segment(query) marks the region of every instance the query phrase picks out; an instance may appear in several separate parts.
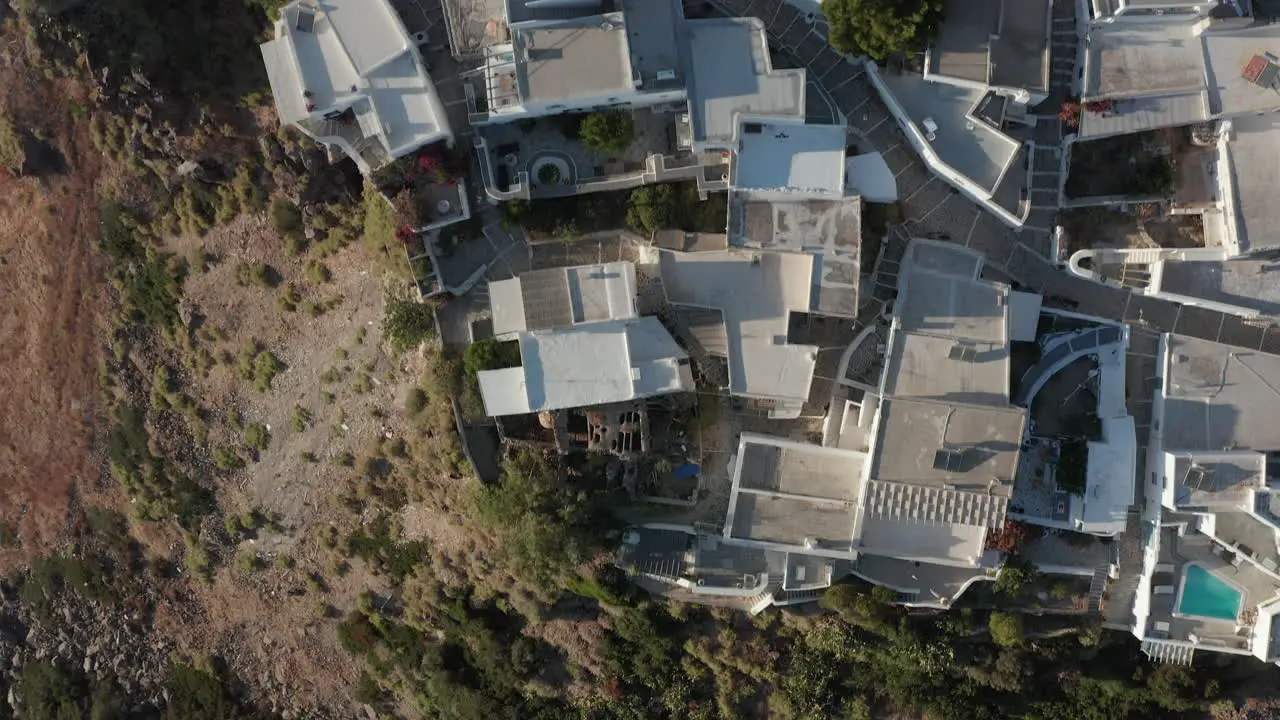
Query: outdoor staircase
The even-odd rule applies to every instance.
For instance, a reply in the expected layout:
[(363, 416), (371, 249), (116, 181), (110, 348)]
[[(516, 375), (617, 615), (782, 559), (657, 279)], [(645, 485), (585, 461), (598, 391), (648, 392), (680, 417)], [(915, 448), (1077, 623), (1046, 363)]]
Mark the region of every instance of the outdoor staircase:
[(1110, 573), (1110, 564), (1104, 564), (1096, 567), (1093, 574), (1088, 594), (1087, 610), (1091, 613), (1099, 613), (1101, 610), (1103, 595), (1106, 588)]
[(919, 602), (920, 596), (920, 591), (912, 591), (910, 592), (898, 592), (894, 600), (895, 603), (906, 604), (913, 604)]
[(815, 602), (821, 599), (825, 592), (825, 588), (813, 589), (784, 591), (775, 596), (775, 604), (784, 605), (798, 604), (808, 602)]
[(1163, 640), (1143, 640), (1141, 648), (1143, 653), (1154, 662), (1183, 665), (1190, 665), (1193, 659), (1195, 647)]
[(892, 226), (887, 233), (883, 245), (874, 265), (872, 276), (872, 297), (878, 300), (889, 302), (896, 296), (898, 285), (898, 275), (911, 236), (900, 226)]
[(758, 614), (774, 604), (775, 597), (779, 589), (779, 585), (771, 581), (761, 593), (748, 599), (747, 604), (748, 613), (753, 616)]

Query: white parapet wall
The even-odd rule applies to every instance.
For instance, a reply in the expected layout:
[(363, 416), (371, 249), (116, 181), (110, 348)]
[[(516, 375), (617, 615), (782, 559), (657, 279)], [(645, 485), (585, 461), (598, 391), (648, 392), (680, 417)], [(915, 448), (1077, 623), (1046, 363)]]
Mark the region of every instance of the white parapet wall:
[(964, 195), (980, 205), (1010, 227), (1019, 228), (1023, 227), (1023, 220), (994, 202), (991, 193), (977, 185), (942, 161), (881, 77), (877, 64), (868, 58), (864, 63), (866, 74), (913, 147), (930, 170), (957, 189)]

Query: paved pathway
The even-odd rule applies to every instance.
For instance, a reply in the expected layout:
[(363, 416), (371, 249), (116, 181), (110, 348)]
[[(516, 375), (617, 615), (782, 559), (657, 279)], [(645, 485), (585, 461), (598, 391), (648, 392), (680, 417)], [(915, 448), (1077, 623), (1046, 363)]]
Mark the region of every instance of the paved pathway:
[[(1135, 421), (1138, 443), (1135, 503), (1141, 504), (1147, 475), (1145, 465), (1160, 333), (1173, 332), (1280, 355), (1280, 329), (1274, 318), (1250, 319), (1183, 305), (1084, 280), (1063, 270), (1052, 256), (1051, 228), (1055, 225), (1062, 169), (1061, 144), (1063, 130), (1055, 109), (1070, 93), (1072, 78), (1078, 71), (1074, 0), (1055, 1), (1051, 39), (1051, 91), (1049, 100), (1032, 110), (1037, 122), (1030, 133), (1028, 210), (1023, 229), (1011, 229), (937, 177), (924, 165), (867, 79), (862, 64), (850, 62), (831, 49), (823, 36), (805, 22), (805, 15), (782, 0), (713, 0), (728, 15), (755, 16), (764, 20), (773, 49), (791, 55), (825, 90), (860, 138), (881, 152), (897, 180), (905, 223), (890, 230), (868, 286), (873, 298), (888, 303), (896, 291), (897, 269), (912, 235), (951, 240), (982, 252), (994, 277), (1043, 294), (1047, 304), (1129, 324), (1132, 338), (1126, 364), (1126, 404)], [(1113, 589), (1111, 619), (1125, 617), (1132, 602), (1132, 582)], [(1132, 544), (1139, 537), (1130, 526), (1126, 540)], [(1131, 567), (1133, 558), (1121, 558)]]
[[(1061, 142), (1060, 122), (1040, 105), (1041, 115), (1033, 134), (1031, 211), (1024, 229), (1011, 229), (935, 176), (920, 160), (866, 78), (861, 63), (851, 63), (830, 48), (824, 38), (805, 22), (805, 14), (782, 0), (717, 0), (715, 4), (727, 14), (762, 18), (774, 48), (794, 57), (827, 91), (853, 128), (881, 152), (896, 177), (910, 234), (951, 240), (983, 252), (989, 265), (1023, 287), (1046, 294), (1049, 304), (1072, 305), (1076, 311), (1133, 324), (1135, 352), (1154, 356), (1154, 336), (1161, 332), (1176, 332), (1280, 355), (1280, 328), (1273, 319), (1250, 319), (1182, 305), (1098, 284), (1067, 273), (1050, 260), (1051, 246), (1048, 229), (1054, 224), (1060, 164), (1059, 149), (1051, 143)], [(1070, 2), (1056, 2), (1052, 52), (1052, 81), (1055, 97), (1067, 89), (1074, 68), (1072, 31), (1063, 32), (1075, 17)]]

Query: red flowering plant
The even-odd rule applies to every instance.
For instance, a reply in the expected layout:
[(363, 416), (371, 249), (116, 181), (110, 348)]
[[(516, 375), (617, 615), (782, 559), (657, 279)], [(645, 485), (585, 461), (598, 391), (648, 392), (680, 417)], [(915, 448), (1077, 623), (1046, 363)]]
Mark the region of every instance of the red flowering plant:
[(1080, 117), (1082, 106), (1078, 101), (1067, 101), (1062, 104), (1059, 113), (1059, 118), (1070, 127), (1078, 127), (1080, 122)]
[(1084, 103), (1084, 109), (1095, 114), (1104, 114), (1113, 108), (1113, 102), (1107, 98), (1100, 100), (1092, 100)]
[(1022, 523), (1015, 520), (1006, 520), (1005, 524), (997, 530), (989, 530), (987, 534), (986, 547), (1000, 552), (1011, 553), (1016, 553), (1027, 543), (1039, 538), (1043, 532), (1040, 528)]

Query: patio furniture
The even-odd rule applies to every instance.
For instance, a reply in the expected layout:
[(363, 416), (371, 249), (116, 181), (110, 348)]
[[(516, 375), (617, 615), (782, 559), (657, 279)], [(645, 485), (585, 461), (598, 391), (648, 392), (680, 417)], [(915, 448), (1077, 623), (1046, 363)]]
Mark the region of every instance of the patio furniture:
[(939, 128), (935, 120), (931, 117), (927, 117), (922, 120), (922, 125), (925, 131), (926, 138), (931, 142), (936, 140), (938, 138), (936, 134)]

